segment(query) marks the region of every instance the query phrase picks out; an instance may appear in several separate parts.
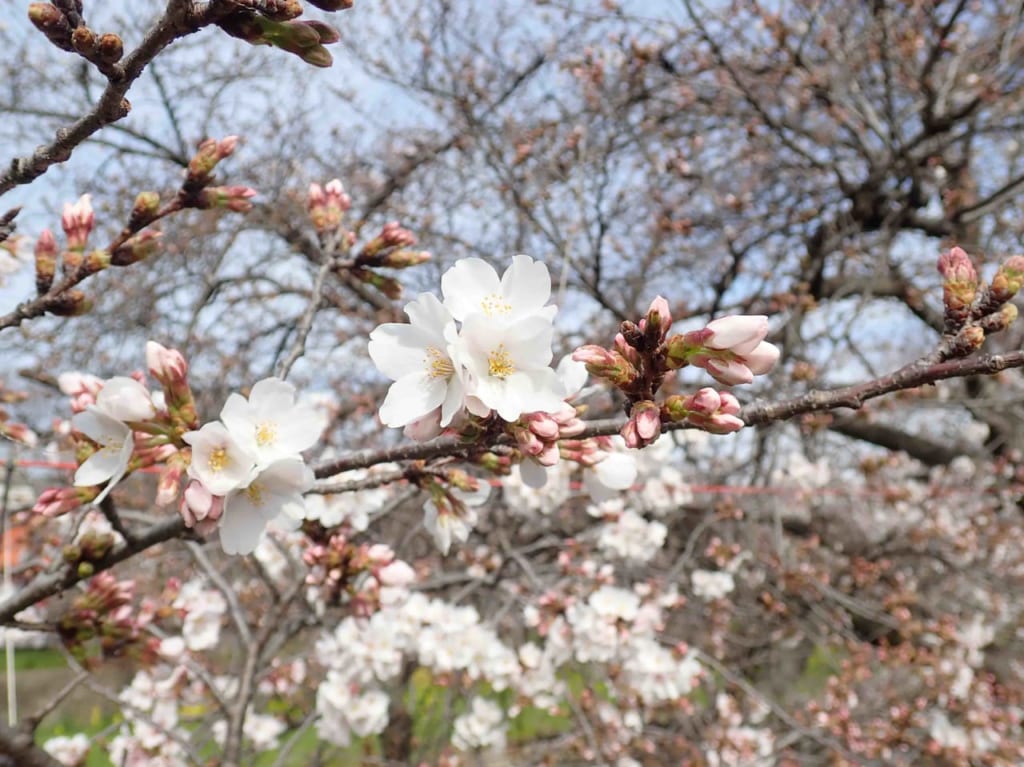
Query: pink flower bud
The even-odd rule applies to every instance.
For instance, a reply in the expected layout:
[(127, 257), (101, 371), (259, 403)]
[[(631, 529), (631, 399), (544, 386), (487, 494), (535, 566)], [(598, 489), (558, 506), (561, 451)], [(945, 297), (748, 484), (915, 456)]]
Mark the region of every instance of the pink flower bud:
[(720, 413), (711, 417), (704, 427), (706, 431), (716, 434), (723, 434), (735, 432), (743, 428), (745, 424), (741, 419), (734, 415)]
[(671, 327), (672, 321), (670, 308), (666, 299), (659, 295), (652, 302), (644, 318), (647, 325), (656, 325), (661, 337), (665, 336)]
[(179, 351), (165, 347), (151, 340), (146, 343), (145, 350), (147, 367), (151, 375), (162, 384), (166, 386), (172, 384), (185, 384), (188, 366), (183, 356)]
[(187, 527), (194, 527), (198, 522), (209, 521), (216, 521), (223, 514), (224, 500), (223, 496), (215, 496), (198, 480), (192, 479), (185, 490), (179, 510)]
[(557, 442), (550, 442), (542, 445), (542, 449), (537, 453), (533, 455), (534, 460), (541, 465), (549, 467), (557, 464), (560, 458), (560, 452)]
[(596, 345), (585, 345), (575, 350), (572, 356), (573, 360), (584, 363), (589, 373), (595, 377), (602, 378), (617, 386), (627, 385), (635, 380), (638, 373), (636, 369), (625, 356), (616, 351), (612, 351)]
[(308, 186), (307, 201), (307, 210), (312, 210), (318, 207), (323, 207), (326, 203), (326, 198), (324, 190), (320, 184), (313, 182)]
[(69, 250), (84, 250), (89, 235), (94, 225), (94, 214), (91, 204), (91, 198), (90, 194), (84, 194), (74, 204), (68, 203), (64, 205), (61, 223), (67, 239), (67, 246)]
[(53, 233), (48, 229), (44, 229), (37, 240), (34, 251), (37, 293), (41, 295), (47, 292), (52, 284), (56, 270), (57, 245)]
[(349, 210), (351, 206), (351, 198), (345, 191), (341, 181), (338, 179), (333, 179), (325, 186), (324, 191), (329, 205), (338, 208), (341, 212), (345, 212)]
[(549, 441), (557, 439), (560, 431), (558, 422), (548, 414), (540, 412), (527, 414), (524, 418), (529, 429), (532, 433), (542, 440)]
[(74, 413), (82, 412), (90, 405), (95, 404), (97, 395), (103, 387), (103, 381), (95, 376), (74, 371), (60, 374), (57, 379), (60, 390), (71, 397), (71, 408)]
[(730, 386), (751, 383), (753, 379), (753, 374), (747, 366), (738, 360), (720, 359), (709, 357), (696, 357), (691, 360), (692, 364), (703, 368), (720, 383)]
[(217, 145), (217, 150), (219, 159), (223, 159), (234, 153), (239, 141), (239, 137), (236, 135), (230, 135), (220, 140)]
[(769, 342), (762, 341), (754, 350), (744, 356), (744, 362), (753, 375), (763, 375), (769, 372), (776, 364), (780, 356), (780, 349)]
[(38, 444), (38, 436), (27, 425), (16, 422), (0, 420), (0, 434), (14, 441), (19, 442), (33, 449)]
[(703, 344), (712, 349), (724, 350), (728, 349), (739, 355), (744, 355), (752, 351), (766, 337), (768, 330), (768, 321), (765, 315), (731, 315), (714, 320), (706, 326), (706, 330), (712, 331), (712, 336)]
[(444, 431), (440, 424), (441, 412), (441, 408), (436, 408), (435, 410), (423, 417), (413, 421), (406, 425), (403, 430), (403, 434), (414, 441), (425, 442), (438, 436)]
[(110, 263), (114, 266), (128, 266), (144, 260), (158, 252), (161, 246), (162, 232), (152, 229), (144, 229), (117, 247), (111, 257)]
[(630, 418), (623, 430), (622, 435), (629, 447), (642, 447), (652, 443), (661, 434), (661, 426), (660, 407), (652, 401), (643, 400), (633, 404)]
[(197, 197), (199, 209), (224, 208), (236, 212), (247, 212), (252, 209), (253, 205), (249, 200), (257, 194), (254, 188), (239, 185), (225, 186), (208, 187), (202, 190)]
[(720, 394), (712, 388), (708, 387), (704, 387), (694, 394), (690, 399), (688, 406), (688, 410), (703, 414), (709, 415), (715, 413), (721, 407), (722, 401)]
[(409, 230), (405, 229), (396, 221), (392, 221), (384, 224), (380, 236), (384, 243), (388, 247), (408, 247), (416, 244), (416, 238)]
[(159, 479), (155, 500), (155, 504), (160, 507), (167, 506), (177, 498), (181, 479), (184, 473), (184, 467), (179, 463), (173, 463), (164, 467)]
[(731, 415), (738, 415), (741, 409), (741, 406), (737, 398), (730, 392), (720, 392), (719, 395), (721, 403), (719, 408), (719, 412)]
[(82, 496), (82, 489), (76, 488), (50, 488), (43, 491), (34, 505), (32, 511), (48, 517), (57, 517), (81, 506), (87, 499)]
[(978, 276), (975, 268), (968, 254), (961, 247), (953, 247), (951, 250), (941, 255), (938, 261), (938, 270), (946, 281), (977, 284)]
[(401, 560), (395, 560), (377, 572), (377, 577), (381, 584), (387, 587), (402, 587), (407, 586), (415, 582), (416, 578), (415, 571), (405, 562)]

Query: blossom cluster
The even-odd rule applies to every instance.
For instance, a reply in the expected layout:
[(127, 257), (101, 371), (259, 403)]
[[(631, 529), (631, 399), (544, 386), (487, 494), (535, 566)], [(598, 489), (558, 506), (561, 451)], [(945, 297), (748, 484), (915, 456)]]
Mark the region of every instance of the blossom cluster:
[(204, 424), (200, 429), (185, 433), (181, 438), (192, 447), (192, 459), (187, 472), (191, 480), (185, 490), (181, 509), (188, 525), (209, 524), (219, 521), (220, 539), (226, 554), (248, 554), (254, 549), (268, 523), (276, 519), (294, 526), (305, 517), (303, 494), (312, 486), (313, 474), (300, 455), (318, 440), (325, 425), (325, 418), (310, 406), (296, 401), (296, 387), (278, 378), (268, 378), (255, 383), (247, 399), (238, 393), (231, 394), (220, 413), (220, 420)]
[(305, 516), (303, 494), (310, 489), (314, 476), (300, 454), (319, 440), (326, 418), (310, 405), (298, 402), (295, 386), (275, 377), (256, 382), (247, 398), (234, 392), (220, 411), (220, 420), (201, 425), (186, 377), (187, 365), (181, 353), (150, 341), (145, 348), (149, 372), (162, 386), (163, 392), (150, 393), (141, 374), (104, 380), (84, 374), (63, 374), (60, 379), (61, 388), (72, 397), (72, 427), (78, 436), (79, 466), (73, 479), (78, 491), (51, 489), (42, 493), (34, 510), (54, 517), (87, 502), (100, 504), (127, 473), (146, 466), (163, 466), (156, 501), (164, 506), (178, 498), (184, 474), (188, 480), (178, 507), (187, 525), (205, 533), (218, 528), (225, 553), (248, 554), (254, 549), (268, 523), (273, 520), (294, 528)]
[(394, 381), (379, 411), (382, 422), (391, 427), (406, 427), (406, 434), (420, 440), (432, 438), (464, 414), (485, 417), (494, 412), (505, 422), (514, 422), (527, 412), (555, 413), (564, 407), (565, 388), (550, 365), (552, 358), (553, 319), (558, 307), (546, 305), (552, 288), (547, 266), (524, 255), (517, 255), (501, 277), (483, 259), (461, 259), (441, 277), (443, 301), (425, 292), (404, 307), (410, 322), (382, 324), (370, 334), (369, 354), (379, 370)]

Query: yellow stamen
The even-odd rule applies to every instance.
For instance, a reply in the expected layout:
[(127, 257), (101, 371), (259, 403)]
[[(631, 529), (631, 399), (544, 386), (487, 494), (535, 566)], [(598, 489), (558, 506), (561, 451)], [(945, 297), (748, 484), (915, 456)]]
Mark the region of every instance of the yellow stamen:
[(424, 361), (425, 367), (427, 368), (429, 377), (435, 379), (439, 378), (448, 379), (454, 374), (454, 367), (450, 359), (440, 350), (435, 347), (426, 347), (426, 353), (427, 357)]
[(256, 439), (257, 443), (261, 448), (273, 443), (276, 439), (277, 435), (276, 425), (273, 422), (267, 421), (259, 424), (256, 429)]
[(262, 485), (256, 482), (253, 482), (247, 487), (245, 491), (253, 505), (257, 506), (261, 506), (264, 502)]
[(493, 316), (497, 314), (506, 315), (512, 311), (512, 305), (504, 300), (500, 295), (493, 293), (484, 297), (481, 301), (481, 308), (486, 316)]
[(496, 349), (489, 353), (488, 357), (489, 367), (489, 375), (497, 378), (504, 379), (515, 372), (515, 366), (511, 358), (504, 345), (500, 344)]
[(208, 461), (208, 467), (211, 472), (218, 473), (225, 469), (229, 462), (227, 450), (224, 446), (213, 448), (210, 454)]

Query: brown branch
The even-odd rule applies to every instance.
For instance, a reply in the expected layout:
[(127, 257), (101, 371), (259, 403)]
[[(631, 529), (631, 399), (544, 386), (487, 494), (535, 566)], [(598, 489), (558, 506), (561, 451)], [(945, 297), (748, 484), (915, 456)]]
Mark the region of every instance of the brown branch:
[(200, 10), (195, 4), (186, 0), (170, 0), (166, 10), (147, 33), (137, 48), (126, 56), (120, 63), (112, 65), (107, 86), (97, 102), (88, 112), (68, 126), (60, 128), (51, 142), (38, 146), (31, 156), (15, 158), (0, 178), (0, 197), (16, 186), (29, 183), (45, 173), (52, 165), (67, 161), (75, 148), (104, 127), (126, 117), (131, 107), (125, 97), (130, 88), (154, 58), (175, 40), (195, 32), (212, 23), (230, 10), (221, 3), (211, 3)]
[(45, 751), (34, 744), (33, 735), (10, 728), (0, 723), (0, 756), (8, 757), (13, 761), (9, 762), (18, 767), (61, 767), (61, 763), (52, 757)]
[[(84, 579), (78, 575), (76, 566), (68, 565), (54, 572), (45, 573), (37, 577), (10, 597), (0, 602), (0, 624), (9, 621), (19, 612), (49, 596), (63, 591)], [(104, 558), (94, 563), (93, 572), (99, 573), (157, 544), (183, 535), (186, 530), (183, 519), (177, 515), (156, 524), (137, 535), (130, 541), (114, 549)]]
[[(914, 362), (890, 374), (865, 383), (829, 390), (815, 390), (796, 398), (774, 403), (752, 403), (742, 409), (740, 416), (748, 426), (756, 426), (789, 419), (799, 415), (842, 408), (859, 409), (866, 401), (894, 392), (934, 383), (941, 380), (978, 375), (990, 375), (1007, 369), (1024, 367), (1024, 351), (1010, 352), (931, 364), (926, 360)], [(446, 437), (429, 442), (406, 444), (390, 448), (359, 450), (313, 468), (317, 479), (323, 479), (345, 471), (391, 462), (463, 455), (470, 449), (479, 451), (482, 445), (468, 445), (456, 438)], [(587, 422), (587, 427), (578, 439), (616, 434), (626, 422), (622, 419), (611, 418)], [(664, 432), (695, 427), (682, 423), (662, 425)], [(511, 437), (504, 436), (494, 441), (495, 446), (511, 444)]]

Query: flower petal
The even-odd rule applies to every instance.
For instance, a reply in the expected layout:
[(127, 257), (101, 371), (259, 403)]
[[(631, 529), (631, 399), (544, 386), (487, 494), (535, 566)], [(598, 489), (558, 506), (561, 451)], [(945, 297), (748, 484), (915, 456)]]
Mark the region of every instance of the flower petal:
[(495, 269), (481, 259), (470, 258), (459, 261), (442, 276), (441, 284), (444, 297), (444, 305), (455, 319), (461, 321), (471, 314), (482, 311), (481, 302), (487, 295), (501, 295), (501, 283)]
[(405, 376), (392, 384), (380, 409), (379, 414), (381, 421), (389, 427), (401, 427), (429, 413), (444, 402), (448, 383), (442, 379), (431, 378), (421, 371)]
[(512, 258), (512, 263), (503, 274), (501, 281), (503, 295), (515, 308), (517, 314), (541, 309), (548, 300), (551, 292), (551, 279), (547, 266), (543, 262), (537, 261), (526, 255), (517, 255)]

